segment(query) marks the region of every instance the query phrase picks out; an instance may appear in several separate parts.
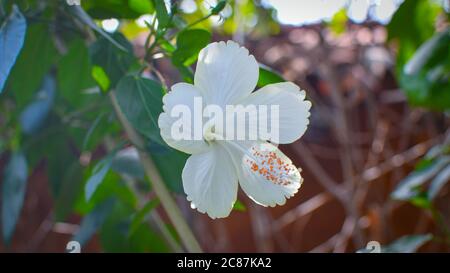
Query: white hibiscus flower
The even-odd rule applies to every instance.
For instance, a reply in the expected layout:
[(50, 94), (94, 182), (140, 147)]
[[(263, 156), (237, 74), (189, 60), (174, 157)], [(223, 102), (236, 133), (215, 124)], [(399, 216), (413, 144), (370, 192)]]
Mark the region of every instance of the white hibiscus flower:
[(158, 121), (162, 136), (169, 146), (192, 155), (188, 159), (182, 173), (183, 188), (192, 207), (203, 213), (207, 213), (212, 218), (223, 218), (229, 215), (237, 198), (238, 184), (249, 197), (257, 203), (264, 206), (282, 205), (297, 192), (303, 181), (299, 171), (285, 155), (266, 139), (235, 141), (217, 137), (221, 133), (213, 129), (203, 130), (203, 140), (175, 140), (171, 134), (172, 125), (178, 120), (170, 115), (172, 109), (178, 105), (186, 105), (194, 112), (194, 98), (202, 98), (205, 105), (214, 104), (224, 107), (228, 105), (279, 105), (278, 144), (292, 143), (301, 137), (308, 127), (311, 103), (305, 99), (305, 92), (300, 90), (298, 86), (290, 82), (270, 84), (252, 93), (258, 81), (259, 67), (253, 56), (244, 48), (232, 41), (209, 44), (200, 52), (195, 75), (194, 84), (180, 83), (173, 85), (170, 92), (163, 97), (164, 107)]

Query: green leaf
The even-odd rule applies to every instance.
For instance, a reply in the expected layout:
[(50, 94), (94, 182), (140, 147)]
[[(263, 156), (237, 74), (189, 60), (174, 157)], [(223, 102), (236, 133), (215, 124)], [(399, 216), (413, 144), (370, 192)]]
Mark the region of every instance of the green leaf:
[(241, 201), (237, 200), (236, 200), (235, 204), (233, 206), (233, 210), (244, 212), (248, 209), (246, 207)]
[(117, 202), (114, 209), (100, 230), (100, 239), (102, 247), (106, 252), (167, 252), (169, 249), (159, 234), (154, 232), (146, 223), (142, 223), (130, 236), (130, 228), (132, 220), (132, 215), (136, 212), (131, 208), (121, 203)]
[(145, 206), (134, 215), (132, 219), (129, 231), (129, 236), (131, 236), (138, 230), (148, 213), (154, 209), (159, 205), (159, 200), (157, 199), (153, 199), (145, 204)]
[(257, 84), (258, 87), (262, 87), (266, 85), (271, 84), (277, 83), (285, 81), (281, 75), (274, 71), (270, 68), (262, 64), (260, 64), (259, 73), (259, 78)]
[(182, 171), (189, 155), (183, 153), (171, 148), (167, 146), (167, 151), (159, 153), (151, 153), (150, 155), (159, 171), (164, 181), (170, 190), (179, 193), (183, 193), (183, 190), (181, 178)]
[(107, 156), (107, 157), (97, 163), (93, 170), (92, 174), (86, 183), (85, 188), (85, 197), (87, 201), (89, 201), (95, 192), (97, 188), (104, 179), (106, 175), (110, 169), (112, 162), (112, 158), (111, 156)]
[(98, 19), (108, 19), (112, 18), (125, 19), (134, 19), (138, 18), (141, 14), (151, 13), (153, 9), (149, 9), (150, 5), (145, 2), (150, 2), (150, 0), (106, 0), (84, 1), (82, 0), (81, 2), (83, 9), (87, 11), (93, 18)]
[(435, 110), (441, 111), (450, 109), (450, 81), (448, 75), (450, 75), (450, 53), (448, 49), (450, 46), (450, 30), (436, 34), (422, 45), (418, 49), (399, 74), (401, 87), (405, 91), (409, 101), (412, 105), (426, 107)]
[(3, 239), (6, 244), (9, 244), (22, 208), (25, 194), (28, 171), (27, 162), (24, 154), (20, 152), (15, 152), (11, 157), (5, 169), (2, 187), (2, 223)]
[(25, 19), (17, 7), (14, 5), (10, 16), (6, 20), (0, 29), (0, 95), (2, 92), (5, 84), (9, 74), (16, 61), (17, 58), (23, 46), (25, 38), (26, 30), (26, 21)]
[(98, 66), (94, 66), (93, 65), (91, 74), (94, 79), (103, 92), (105, 92), (109, 90), (111, 84), (107, 74), (106, 73), (102, 67)]
[(430, 187), (428, 191), (428, 198), (429, 200), (433, 200), (444, 186), (446, 183), (450, 182), (450, 165), (449, 165), (439, 172), (439, 173), (432, 181), (430, 185)]
[(94, 132), (98, 126), (103, 117), (105, 116), (103, 112), (102, 114), (98, 115), (98, 116), (91, 125), (88, 130), (83, 141), (82, 150), (82, 151), (86, 151), (90, 142), (90, 140)]
[(57, 76), (59, 93), (71, 105), (77, 107), (90, 100), (92, 95), (84, 94), (83, 91), (96, 85), (90, 72), (91, 68), (88, 49), (82, 39), (77, 39), (72, 41), (69, 47), (67, 54), (62, 57), (58, 63), (58, 72)]
[(165, 1), (161, 0), (153, 0), (153, 3), (156, 10), (156, 14), (158, 21), (158, 29), (163, 29), (168, 26), (168, 25), (170, 21), (170, 17), (167, 10), (166, 6)]
[(426, 168), (415, 171), (410, 174), (404, 179), (402, 180), (391, 195), (392, 198), (399, 200), (409, 200), (417, 195), (416, 189), (422, 185), (437, 174), (441, 170), (450, 162), (450, 157), (444, 157), (437, 160), (430, 166)]
[(101, 227), (105, 220), (111, 212), (115, 203), (117, 201), (111, 198), (101, 203), (90, 213), (84, 218), (81, 224), (79, 231), (75, 235), (72, 240), (76, 241), (83, 245), (88, 242), (98, 229)]
[(35, 100), (33, 102), (26, 106), (20, 116), (20, 122), (22, 130), (25, 134), (32, 134), (41, 128), (49, 113), (53, 105), (55, 94), (55, 81), (53, 77), (47, 76), (44, 80), (43, 84), (40, 90), (37, 92)]
[[(84, 171), (79, 163), (79, 162), (73, 159), (71, 163), (66, 163), (67, 160), (60, 158), (59, 161), (52, 159), (49, 160), (51, 166), (49, 166), (51, 174), (52, 174), (51, 181), (53, 185), (52, 187), (54, 199), (54, 216), (56, 221), (64, 221), (74, 209), (75, 207), (78, 196), (83, 193), (83, 177), (79, 175)], [(62, 164), (58, 164), (61, 160)]]
[[(110, 86), (112, 88), (114, 88), (119, 80), (127, 73), (134, 59), (133, 55), (118, 49), (117, 47), (111, 44), (108, 40), (104, 38), (99, 38), (96, 42), (92, 44), (89, 50), (91, 58), (92, 64), (101, 67), (109, 78)], [(126, 48), (128, 52), (132, 52), (132, 45), (128, 41), (123, 35), (119, 33), (114, 33), (113, 38), (125, 48)], [(105, 80), (101, 80), (102, 84), (104, 85)]]
[(411, 253), (415, 252), (423, 245), (432, 239), (432, 235), (430, 234), (426, 234), (424, 235), (410, 235), (402, 237), (398, 239), (392, 243), (384, 247), (382, 247), (381, 252), (388, 253)]
[(154, 9), (153, 4), (151, 0), (129, 0), (128, 3), (130, 9), (141, 14), (148, 14), (153, 13)]
[(161, 85), (155, 81), (135, 76), (126, 76), (120, 80), (117, 86), (116, 94), (118, 102), (122, 111), (131, 124), (141, 133), (152, 141), (162, 145), (165, 145), (160, 135), (160, 130), (158, 124), (158, 119), (159, 115), (162, 111), (162, 103), (163, 89)]
[(175, 65), (181, 65), (188, 66), (194, 63), (197, 59), (199, 52), (210, 43), (211, 39), (211, 33), (203, 29), (189, 29), (180, 32), (177, 37), (177, 41), (176, 43), (177, 47), (172, 56), (172, 60)]
[(19, 107), (21, 107), (30, 102), (35, 92), (41, 85), (44, 77), (47, 73), (58, 55), (48, 28), (43, 24), (36, 24), (30, 26), (27, 30), (27, 32), (24, 46), (11, 72), (8, 82), (7, 88), (14, 94)]
[(144, 179), (145, 174), (144, 173), (144, 169), (140, 161), (137, 149), (133, 147), (129, 147), (122, 150), (117, 153), (114, 157), (112, 161), (111, 169), (116, 172), (132, 176), (140, 179)]
[[(137, 206), (137, 199), (130, 187), (126, 182), (124, 182), (120, 176), (113, 172), (108, 172), (102, 182), (97, 188), (95, 192), (89, 200), (86, 201), (85, 194), (78, 195), (74, 206), (74, 210), (79, 214), (85, 215), (85, 214), (89, 213), (99, 204), (110, 198), (114, 198), (122, 203), (127, 205), (133, 208)], [(93, 168), (88, 168), (85, 172), (85, 177), (90, 177)], [(143, 193), (148, 193), (143, 190), (142, 189)]]
[(329, 24), (330, 29), (336, 34), (341, 34), (345, 32), (347, 25), (348, 18), (347, 15), (347, 10), (344, 8), (342, 9), (334, 15), (330, 23)]

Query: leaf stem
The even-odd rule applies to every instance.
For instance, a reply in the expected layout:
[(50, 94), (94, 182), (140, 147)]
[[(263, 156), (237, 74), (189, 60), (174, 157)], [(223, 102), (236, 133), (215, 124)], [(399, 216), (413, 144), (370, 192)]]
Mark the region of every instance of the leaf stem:
[(181, 240), (188, 252), (193, 252), (200, 253), (202, 250), (193, 233), (183, 217), (180, 210), (167, 189), (153, 161), (148, 154), (141, 149), (141, 148), (145, 146), (142, 137), (135, 131), (122, 112), (118, 104), (117, 99), (113, 90), (110, 90), (109, 96), (116, 114), (120, 122), (124, 128), (130, 140), (137, 149), (146, 174), (150, 181), (154, 190), (173, 225), (180, 236)]

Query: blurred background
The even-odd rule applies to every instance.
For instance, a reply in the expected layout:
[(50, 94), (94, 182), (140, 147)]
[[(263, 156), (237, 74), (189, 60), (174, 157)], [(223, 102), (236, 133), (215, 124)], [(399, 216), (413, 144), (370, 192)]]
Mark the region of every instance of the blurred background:
[[(5, 27), (16, 4), (27, 23), (24, 45), (0, 95), (0, 167), (2, 240), (0, 246), (1, 252), (64, 252), (69, 241), (76, 240), (82, 243), (82, 252), (162, 252), (181, 251), (180, 241), (146, 178), (135, 149), (123, 142), (127, 139), (107, 99), (101, 62), (96, 54), (115, 54), (120, 62), (127, 58), (115, 52), (114, 47), (100, 39), (105, 36), (128, 40), (136, 60), (147, 61), (152, 65), (140, 72), (168, 87), (175, 83), (187, 80), (195, 62), (184, 60), (180, 66), (175, 57), (182, 46), (178, 34), (188, 27), (206, 31), (211, 41), (232, 39), (247, 47), (261, 64), (260, 84), (283, 80), (293, 81), (305, 90), (313, 105), (309, 128), (301, 140), (280, 147), (302, 171), (304, 182), (298, 194), (281, 207), (265, 208), (254, 203), (240, 191), (234, 210), (228, 218), (213, 220), (191, 209), (182, 191), (180, 178), (175, 169), (183, 168), (185, 157), (177, 158), (149, 150), (181, 209), (204, 251), (209, 252), (355, 252), (365, 248), (369, 241), (378, 241), (385, 252), (450, 252), (450, 246), (450, 82), (450, 0), (320, 0), (316, 1), (260, 0), (201, 1), (197, 0), (164, 1), (163, 6), (173, 23), (162, 30), (161, 1), (105, 0), (81, 0), (81, 7), (62, 1), (2, 0), (0, 16), (3, 25), (1, 35), (6, 35)], [(86, 199), (86, 184), (98, 182), (94, 194)], [(113, 71), (106, 70), (108, 86), (118, 83)], [(133, 70), (135, 61), (130, 61), (126, 70)]]

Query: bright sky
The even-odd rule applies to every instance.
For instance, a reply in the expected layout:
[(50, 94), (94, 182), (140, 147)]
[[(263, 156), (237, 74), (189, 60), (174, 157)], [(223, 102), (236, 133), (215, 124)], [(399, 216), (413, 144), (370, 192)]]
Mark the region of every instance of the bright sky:
[(301, 25), (306, 24), (317, 23), (323, 20), (330, 20), (334, 14), (343, 8), (347, 7), (349, 18), (358, 23), (364, 21), (369, 13), (370, 12), (372, 18), (383, 23), (387, 23), (399, 5), (404, 0), (313, 0), (263, 0), (263, 3), (274, 7), (277, 11), (277, 16), (279, 21), (284, 24)]

